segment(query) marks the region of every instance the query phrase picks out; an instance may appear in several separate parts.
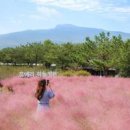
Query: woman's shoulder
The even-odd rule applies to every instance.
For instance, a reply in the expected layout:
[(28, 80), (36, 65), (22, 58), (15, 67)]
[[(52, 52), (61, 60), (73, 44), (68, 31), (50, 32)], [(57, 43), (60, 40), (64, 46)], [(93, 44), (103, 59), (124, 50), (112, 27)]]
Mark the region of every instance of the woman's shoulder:
[(46, 93), (52, 93), (52, 91), (50, 90), (46, 90)]
[(47, 93), (50, 98), (54, 97), (55, 95), (53, 91), (51, 90), (47, 90)]

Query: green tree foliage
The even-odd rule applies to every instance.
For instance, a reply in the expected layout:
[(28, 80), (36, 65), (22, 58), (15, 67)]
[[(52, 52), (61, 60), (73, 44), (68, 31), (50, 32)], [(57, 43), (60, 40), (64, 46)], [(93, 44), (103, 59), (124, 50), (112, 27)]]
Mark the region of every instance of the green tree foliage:
[(9, 64), (7, 63), (13, 63), (14, 61), (13, 57), (14, 59), (14, 48), (5, 48), (1, 50), (1, 57), (0, 55), (1, 59), (0, 57), (1, 61), (1, 62)]
[(95, 42), (97, 46), (97, 50), (96, 48), (97, 53), (95, 57), (95, 58), (92, 63), (93, 63), (98, 66), (97, 67), (97, 68), (103, 71), (106, 76), (107, 74), (108, 69), (109, 69), (112, 67), (111, 60), (112, 55), (111, 57), (112, 51), (111, 47), (110, 34), (108, 33), (106, 34), (103, 32), (98, 35), (100, 36), (95, 36)]
[(41, 51), (42, 56), (41, 60), (43, 64), (47, 67), (51, 67), (49, 66), (53, 63), (56, 63), (57, 61), (57, 54), (58, 48), (57, 44), (55, 44), (51, 41), (49, 40), (47, 40), (43, 42), (42, 47), (42, 53)]
[(124, 43), (126, 44), (123, 44), (123, 46), (121, 50), (121, 54), (120, 65), (120, 69), (121, 71), (120, 72), (121, 76), (128, 77), (130, 77), (130, 40), (128, 40)]
[(0, 50), (0, 62), (7, 63), (11, 63), (15, 65), (25, 63), (29, 65), (41, 63), (46, 67), (48, 68), (52, 63), (57, 64), (58, 67), (64, 69), (77, 69), (80, 67), (91, 67), (98, 70), (103, 71), (105, 75), (107, 75), (107, 71), (112, 68), (116, 69), (121, 76), (130, 76), (130, 40), (123, 41), (121, 36), (111, 36), (110, 33), (106, 33), (102, 32), (93, 39), (88, 38), (87, 36), (85, 40), (83, 43), (74, 44), (72, 43), (56, 44), (49, 40), (47, 40), (42, 43), (38, 43), (36, 42), (32, 43), (28, 43), (25, 45), (21, 45), (17, 47), (13, 48), (5, 48)]

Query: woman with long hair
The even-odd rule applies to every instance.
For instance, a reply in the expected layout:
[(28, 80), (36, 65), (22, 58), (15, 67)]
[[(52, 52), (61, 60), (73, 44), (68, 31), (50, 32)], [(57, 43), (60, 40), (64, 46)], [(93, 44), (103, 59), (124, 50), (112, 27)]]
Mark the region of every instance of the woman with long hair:
[(38, 100), (38, 106), (37, 110), (39, 111), (44, 110), (50, 107), (49, 104), (50, 99), (51, 99), (55, 96), (54, 93), (49, 84), (49, 80), (47, 80), (43, 79), (39, 81), (38, 84), (36, 91), (35, 96)]

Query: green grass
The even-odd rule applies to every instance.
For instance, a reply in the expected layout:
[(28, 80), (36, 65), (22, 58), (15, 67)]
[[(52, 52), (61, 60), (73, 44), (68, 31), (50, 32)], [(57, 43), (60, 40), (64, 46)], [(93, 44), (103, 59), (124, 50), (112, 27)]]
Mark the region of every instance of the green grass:
[[(42, 66), (36, 66), (32, 67), (26, 66), (0, 66), (0, 79), (8, 78), (11, 77), (16, 76), (20, 76), (20, 72), (26, 72), (24, 73), (29, 72), (34, 72), (35, 75), (37, 72), (47, 72), (51, 70), (48, 70)], [(88, 72), (83, 70), (76, 70), (78, 71), (74, 70), (69, 70), (65, 71), (61, 70), (56, 70), (58, 71), (58, 75), (61, 76), (87, 76), (92, 75)]]
[(14, 76), (19, 76), (20, 72), (35, 72), (33, 73), (37, 72), (40, 72), (47, 71), (44, 67), (40, 66), (35, 67), (21, 66), (0, 66), (0, 79), (8, 78)]

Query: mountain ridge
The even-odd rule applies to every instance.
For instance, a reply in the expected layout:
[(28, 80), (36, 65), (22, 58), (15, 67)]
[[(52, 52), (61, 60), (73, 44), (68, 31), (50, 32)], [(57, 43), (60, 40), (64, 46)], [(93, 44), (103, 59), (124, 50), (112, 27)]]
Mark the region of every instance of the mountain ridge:
[(13, 47), (17, 46), (21, 44), (24, 44), (34, 42), (41, 42), (45, 40), (49, 39), (56, 43), (61, 43), (70, 42), (77, 43), (82, 42), (84, 41), (86, 37), (94, 38), (95, 35), (97, 35), (102, 32), (110, 32), (111, 35), (115, 35), (116, 36), (120, 34), (124, 40), (130, 38), (130, 33), (128, 33), (117, 31), (110, 31), (102, 29), (94, 28), (82, 27), (70, 24), (60, 24), (55, 27), (56, 28), (46, 29), (28, 30), (16, 32), (4, 34), (0, 34), (0, 48), (9, 47)]

